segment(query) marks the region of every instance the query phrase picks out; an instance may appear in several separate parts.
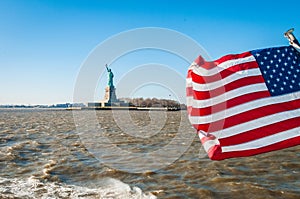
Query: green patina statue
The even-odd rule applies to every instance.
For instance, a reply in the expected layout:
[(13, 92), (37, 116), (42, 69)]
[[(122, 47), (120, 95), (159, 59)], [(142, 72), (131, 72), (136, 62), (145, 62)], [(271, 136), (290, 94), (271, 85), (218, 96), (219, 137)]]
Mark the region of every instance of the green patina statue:
[(107, 65), (106, 63), (106, 67), (108, 74), (108, 85), (111, 89), (112, 88), (114, 87), (113, 82), (113, 78), (114, 76), (112, 70), (111, 72), (111, 68), (110, 70)]

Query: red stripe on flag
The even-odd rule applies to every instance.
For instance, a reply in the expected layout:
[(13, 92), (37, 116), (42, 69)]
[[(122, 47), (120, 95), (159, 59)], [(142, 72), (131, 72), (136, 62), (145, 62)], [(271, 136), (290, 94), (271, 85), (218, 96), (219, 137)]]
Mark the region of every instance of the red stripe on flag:
[(254, 109), (235, 115), (225, 119), (224, 126), (224, 128), (226, 128), (237, 125), (238, 124), (248, 122), (252, 120), (257, 119), (263, 117), (281, 112), (292, 110), (294, 110), (300, 108), (300, 99), (292, 101), (269, 105)]
[(240, 96), (226, 101), (215, 105), (203, 108), (192, 108), (191, 113), (190, 111), (190, 116), (202, 116), (209, 115), (213, 113), (218, 113), (216, 112), (222, 111), (226, 109), (230, 108), (255, 100), (267, 97), (271, 96), (270, 95), (269, 91), (259, 91), (261, 92), (256, 92), (243, 95)]
[(216, 64), (213, 62), (206, 62), (200, 55), (195, 61), (195, 62), (198, 66), (202, 66), (201, 67), (206, 69), (207, 70), (211, 69), (216, 67)]
[(247, 62), (249, 63), (244, 63), (232, 66), (222, 71), (221, 72), (210, 76), (200, 75), (194, 72), (189, 72), (188, 75), (189, 76), (193, 79), (193, 82), (201, 84), (209, 83), (221, 80), (223, 78), (225, 78), (237, 72), (244, 71), (251, 69), (258, 68), (258, 66), (256, 62)]
[(228, 128), (234, 126), (238, 124), (249, 122), (249, 121), (264, 117), (270, 115), (285, 111), (294, 110), (300, 108), (300, 99), (292, 101), (286, 102), (264, 106), (244, 112), (225, 118), (224, 119), (212, 122), (203, 124), (193, 124), (194, 127), (198, 130), (202, 130), (206, 132), (212, 132), (217, 131)]
[(192, 75), (193, 71), (192, 69), (189, 69), (187, 74), (187, 78), (191, 78), (192, 77), (191, 73)]
[(218, 65), (229, 60), (233, 60), (243, 58), (245, 58), (253, 55), (249, 52), (243, 52), (245, 53), (237, 54), (232, 54), (226, 55), (216, 60), (215, 63), (216, 64)]
[(272, 151), (279, 150), (285, 148), (292, 147), (300, 144), (300, 136), (299, 136), (292, 138), (263, 147), (258, 148), (254, 149), (241, 151), (225, 152), (222, 153), (221, 147), (218, 145), (214, 147), (212, 147), (208, 154), (211, 159), (214, 160), (221, 160), (231, 158), (240, 157), (244, 157), (251, 156)]
[(218, 65), (229, 60), (239, 59), (241, 58), (245, 58), (253, 55), (249, 52), (244, 52), (246, 53), (236, 54), (227, 55), (213, 62), (208, 62), (204, 60), (201, 56), (197, 57), (195, 61), (194, 61), (197, 65), (202, 67), (208, 70), (215, 68)]
[(200, 91), (194, 90), (193, 96), (195, 99), (202, 100), (211, 98), (216, 97), (225, 93), (226, 92), (239, 88), (250, 85), (251, 84), (264, 83), (264, 80), (262, 76), (251, 76), (243, 78), (234, 81), (218, 88), (207, 91)]
[(247, 142), (265, 137), (279, 133), (283, 131), (289, 130), (295, 128), (299, 126), (300, 117), (296, 117), (294, 118), (293, 118), (282, 121), (268, 125), (262, 127), (247, 131), (241, 133), (236, 135), (225, 138), (219, 139), (219, 143), (220, 142), (222, 146), (227, 146), (239, 144)]

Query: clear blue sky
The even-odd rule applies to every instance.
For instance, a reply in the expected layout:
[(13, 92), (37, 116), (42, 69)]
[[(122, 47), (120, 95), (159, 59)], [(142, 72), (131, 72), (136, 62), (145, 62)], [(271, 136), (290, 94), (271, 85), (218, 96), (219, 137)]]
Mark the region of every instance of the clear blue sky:
[[(254, 49), (288, 44), (287, 40), (283, 37), (283, 33), (291, 27), (296, 28), (294, 33), (300, 40), (300, 2), (295, 0), (285, 1), (203, 1), (175, 0), (171, 1), (155, 0), (124, 1), (46, 0), (0, 0), (0, 7), (0, 104), (48, 104), (72, 102), (74, 85), (82, 64), (91, 51), (100, 43), (112, 36), (131, 29), (147, 27), (158, 27), (171, 29), (187, 35), (202, 45), (213, 59), (232, 53), (238, 53)], [(165, 59), (171, 55), (149, 51), (126, 56), (122, 58), (111, 66), (114, 73), (116, 84), (125, 71), (131, 70), (139, 64), (146, 64), (152, 62), (166, 64), (174, 68), (184, 77), (189, 64), (175, 58), (166, 63)], [(158, 97), (170, 96), (169, 91), (163, 92), (158, 85), (153, 86), (145, 85), (144, 88), (138, 88), (133, 96)], [(95, 94), (95, 99), (100, 99), (104, 96), (105, 74), (101, 78)]]

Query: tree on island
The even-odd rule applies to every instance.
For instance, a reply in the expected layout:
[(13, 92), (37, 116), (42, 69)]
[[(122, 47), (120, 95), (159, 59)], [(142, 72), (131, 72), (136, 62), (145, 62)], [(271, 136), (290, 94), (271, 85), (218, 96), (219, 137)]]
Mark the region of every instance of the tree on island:
[(186, 109), (186, 105), (184, 104), (180, 104), (178, 101), (166, 99), (148, 98), (145, 99), (141, 97), (142, 98), (121, 98), (128, 103), (132, 106), (141, 107), (164, 107)]

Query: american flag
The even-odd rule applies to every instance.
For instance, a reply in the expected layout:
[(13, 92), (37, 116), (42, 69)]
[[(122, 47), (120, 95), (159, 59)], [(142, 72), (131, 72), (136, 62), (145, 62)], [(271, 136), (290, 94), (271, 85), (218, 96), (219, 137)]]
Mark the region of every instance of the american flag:
[(269, 48), (232, 55), (227, 55), (217, 60), (208, 62), (200, 56), (191, 64), (188, 71), (186, 88), (189, 119), (192, 124), (196, 129), (204, 148), (207, 152), (209, 157), (214, 160), (219, 160), (236, 157), (244, 157), (281, 149), (294, 146), (300, 144), (300, 53), (291, 46), (285, 46), (283, 47)]

